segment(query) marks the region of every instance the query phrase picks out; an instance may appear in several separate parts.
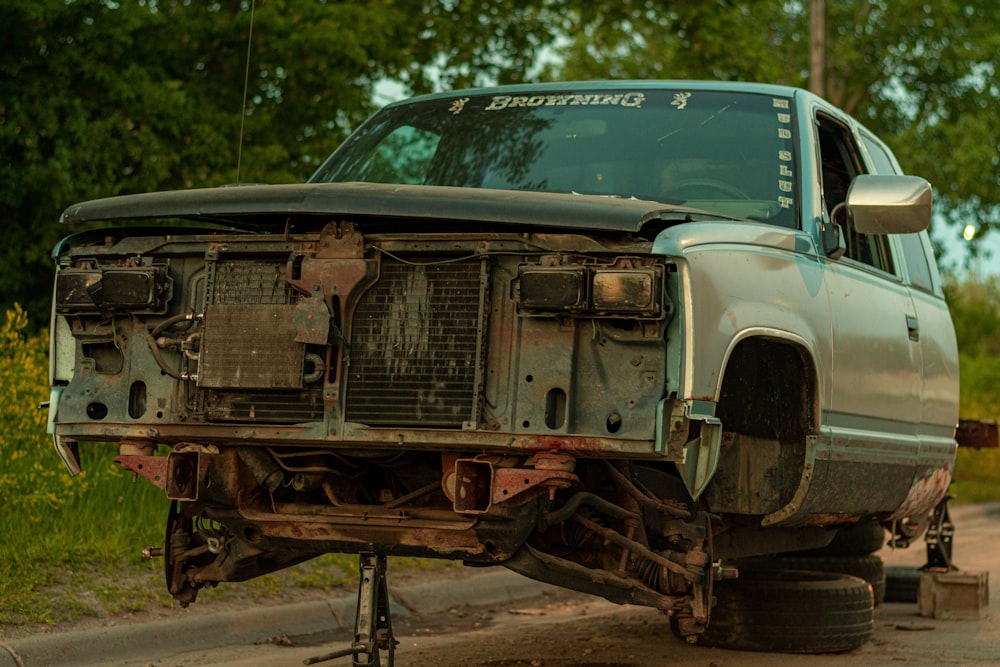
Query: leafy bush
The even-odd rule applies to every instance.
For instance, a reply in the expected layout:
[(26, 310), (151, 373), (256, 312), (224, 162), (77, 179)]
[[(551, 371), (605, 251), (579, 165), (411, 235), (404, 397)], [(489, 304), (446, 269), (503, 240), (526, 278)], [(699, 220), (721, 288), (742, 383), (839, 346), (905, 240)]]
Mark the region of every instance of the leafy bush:
[[(0, 327), (0, 384), (8, 395), (0, 407), (0, 523), (0, 622), (56, 622), (64, 616), (60, 610), (72, 607), (76, 577), (95, 563), (110, 570), (137, 565), (142, 545), (161, 543), (166, 504), (161, 492), (148, 484), (135, 484), (112, 463), (113, 448), (99, 445), (82, 446), (83, 472), (76, 478), (70, 476), (55, 452), (45, 430), (47, 414), (39, 405), (48, 398), (48, 348), (46, 335), (28, 335), (28, 317), (18, 305), (6, 312)], [(70, 584), (69, 600), (56, 601), (46, 587), (61, 583)]]
[(46, 414), (37, 407), (47, 396), (46, 370), (47, 366), (45, 341), (38, 337), (26, 337), (22, 332), (28, 325), (27, 314), (18, 306), (8, 311), (0, 329), (0, 386), (4, 387), (7, 397), (0, 408), (0, 459), (7, 464), (0, 472), (0, 518), (5, 526), (9, 526), (14, 514), (29, 521), (40, 521), (42, 516), (64, 504), (66, 499), (63, 492), (70, 480), (54, 466), (48, 465), (42, 456)]
[[(962, 353), (971, 357), (995, 358), (1000, 357), (1000, 277), (993, 276), (981, 281), (972, 281), (958, 282), (953, 279), (947, 281), (945, 286), (946, 296), (955, 327), (959, 348)], [(1000, 388), (993, 384), (993, 394), (996, 395)], [(963, 381), (963, 393), (974, 388), (967, 388)], [(964, 366), (962, 370), (970, 370), (971, 366)]]

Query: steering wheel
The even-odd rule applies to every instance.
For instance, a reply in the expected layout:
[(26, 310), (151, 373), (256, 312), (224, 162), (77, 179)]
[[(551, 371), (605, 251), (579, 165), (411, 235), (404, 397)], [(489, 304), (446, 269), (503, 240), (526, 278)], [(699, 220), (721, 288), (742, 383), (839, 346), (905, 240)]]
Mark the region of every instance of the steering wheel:
[(700, 188), (707, 188), (726, 195), (730, 198), (750, 200), (750, 196), (742, 190), (727, 182), (719, 180), (707, 178), (690, 178), (688, 179), (683, 179), (675, 183), (667, 190), (667, 194), (675, 195), (684, 190)]

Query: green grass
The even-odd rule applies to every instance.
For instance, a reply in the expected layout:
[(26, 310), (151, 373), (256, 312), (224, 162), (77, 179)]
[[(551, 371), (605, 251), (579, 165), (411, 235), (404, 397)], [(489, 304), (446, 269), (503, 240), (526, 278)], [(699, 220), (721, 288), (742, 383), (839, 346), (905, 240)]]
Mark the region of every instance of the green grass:
[[(87, 614), (87, 608), (76, 593), (95, 582), (107, 579), (113, 582), (119, 573), (140, 573), (149, 566), (141, 560), (141, 546), (161, 543), (167, 506), (161, 491), (143, 481), (135, 484), (123, 473), (112, 468), (113, 449), (101, 445), (96, 451), (85, 447), (82, 456), (85, 472), (78, 481), (71, 478), (45, 438), (46, 450), (39, 446), (31, 465), (13, 466), (9, 474), (36, 479), (54, 489), (50, 492), (57, 500), (42, 492), (34, 499), (16, 496), (5, 489), (0, 515), (4, 529), (0, 542), (0, 623), (56, 623)], [(38, 463), (57, 472), (55, 477), (42, 476)]]
[(982, 503), (1000, 501), (1000, 450), (996, 449), (977, 450), (965, 448), (959, 448), (956, 460), (955, 472), (950, 492), (954, 497), (953, 502), (963, 504)]

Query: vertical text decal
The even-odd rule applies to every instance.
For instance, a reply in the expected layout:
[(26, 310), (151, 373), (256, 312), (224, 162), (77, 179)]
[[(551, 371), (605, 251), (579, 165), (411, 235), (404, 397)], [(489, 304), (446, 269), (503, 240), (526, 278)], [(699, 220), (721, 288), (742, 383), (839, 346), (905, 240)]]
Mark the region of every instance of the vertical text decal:
[[(790, 209), (794, 203), (794, 173), (792, 168), (793, 154), (790, 149), (780, 149), (778, 153), (779, 166), (777, 183), (779, 192), (777, 200), (782, 209)], [(788, 141), (792, 139), (791, 115), (789, 112), (789, 100), (776, 97), (773, 101), (773, 106), (776, 110), (776, 118), (778, 125), (777, 132), (779, 139)]]

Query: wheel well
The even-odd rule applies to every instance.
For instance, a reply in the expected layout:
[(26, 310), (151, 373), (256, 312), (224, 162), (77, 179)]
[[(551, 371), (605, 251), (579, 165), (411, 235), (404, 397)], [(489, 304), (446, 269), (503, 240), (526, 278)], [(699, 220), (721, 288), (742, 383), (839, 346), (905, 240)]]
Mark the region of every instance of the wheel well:
[(722, 421), (724, 430), (760, 438), (775, 439), (783, 443), (799, 442), (817, 429), (816, 382), (814, 367), (807, 351), (795, 344), (775, 339), (758, 337), (742, 340), (732, 351), (724, 373), (716, 414)]
[(722, 423), (723, 432), (718, 468), (704, 495), (713, 512), (752, 515), (769, 514), (788, 504), (799, 486), (805, 461), (807, 436), (817, 430), (816, 374), (810, 356), (801, 346), (772, 338), (751, 338), (740, 342), (734, 349), (725, 368), (716, 414)]

